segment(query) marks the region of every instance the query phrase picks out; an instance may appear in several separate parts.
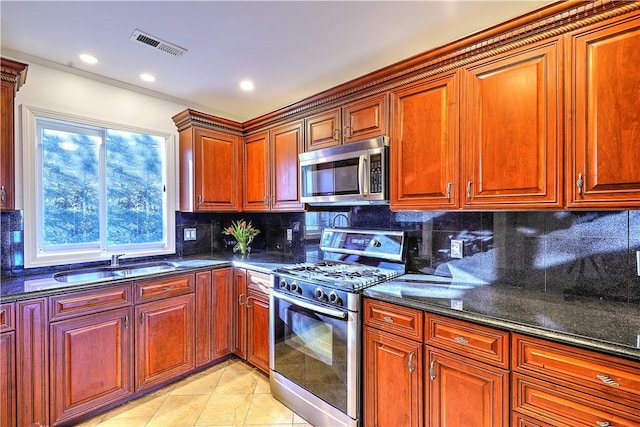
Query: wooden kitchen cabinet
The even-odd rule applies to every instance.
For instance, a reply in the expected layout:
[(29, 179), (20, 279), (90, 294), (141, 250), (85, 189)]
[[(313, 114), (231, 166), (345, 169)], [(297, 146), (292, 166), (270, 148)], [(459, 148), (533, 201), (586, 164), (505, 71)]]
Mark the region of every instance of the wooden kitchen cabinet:
[(363, 339), (363, 414), (365, 426), (423, 426), (423, 358), (422, 354), (423, 326), (423, 312), (417, 310), (366, 298), (363, 303), (363, 322), (364, 326)]
[(267, 374), (269, 373), (269, 289), (271, 287), (269, 275), (249, 270), (239, 269), (234, 269), (234, 314), (236, 327), (235, 329), (234, 354), (252, 364)]
[(640, 424), (640, 365), (636, 362), (538, 338), (513, 333), (512, 364), (514, 372), (512, 388), (513, 419), (524, 416), (540, 421), (540, 425), (593, 425), (630, 426)]
[(390, 427), (401, 426), (413, 426), (418, 427), (423, 425), (423, 389), (422, 366), (423, 360), (421, 343), (411, 340), (370, 327), (365, 325), (363, 335), (363, 408), (364, 426)]
[(309, 151), (376, 137), (386, 135), (388, 131), (387, 107), (388, 97), (385, 93), (345, 104), (344, 106), (317, 113), (305, 118), (306, 137), (305, 142), (305, 151)]
[[(239, 132), (225, 132), (195, 125), (184, 127), (179, 126), (180, 188), (180, 210), (188, 212), (239, 212), (242, 208), (242, 140)], [(201, 113), (187, 110), (173, 118), (177, 125), (190, 118), (194, 121), (202, 117)]]
[(555, 38), (501, 55), (465, 68), (463, 73), (462, 110), (462, 176), (460, 182), (461, 207), (477, 209), (500, 209), (559, 208), (563, 206), (562, 187), (563, 180), (562, 117), (562, 39)]
[(15, 61), (4, 58), (0, 58), (0, 66), (2, 78), (0, 84), (0, 112), (1, 116), (0, 129), (0, 211), (9, 211), (15, 209), (15, 187), (14, 124), (15, 104), (14, 102), (15, 94), (25, 81), (28, 67), (28, 65)]
[(395, 210), (428, 209), (453, 209), (459, 207), (458, 196), (460, 191), (458, 166), (459, 152), (458, 110), (459, 76), (458, 72), (451, 72), (416, 84), (405, 86), (391, 92), (391, 108), (392, 122), (390, 148), (390, 209)]
[(301, 151), (303, 142), (303, 121), (297, 121), (246, 137), (244, 141), (244, 151), (243, 210), (256, 212), (265, 211), (303, 211), (303, 205), (299, 201), (299, 177), (298, 155)]
[(567, 108), (572, 114), (567, 120), (567, 152), (571, 156), (568, 160), (567, 193), (569, 208), (637, 208), (640, 204), (640, 169), (638, 165), (640, 154), (640, 99), (637, 95), (640, 85), (640, 75), (637, 71), (640, 60), (640, 13), (636, 12), (570, 34), (567, 38), (569, 45), (568, 60)]
[(194, 293), (182, 295), (135, 306), (136, 338), (136, 357), (137, 377), (136, 392), (170, 380), (195, 368), (195, 348), (194, 335), (195, 329), (194, 318), (195, 302)]
[(16, 352), (15, 320), (14, 313), (14, 303), (0, 304), (0, 427), (11, 427), (16, 425)]
[(133, 391), (133, 341), (132, 306), (111, 310), (98, 312), (51, 323), (50, 328), (50, 379), (51, 391), (50, 416), (52, 425), (58, 425), (101, 407), (127, 398)]
[(196, 273), (196, 329), (195, 333), (196, 357), (196, 366), (202, 366), (222, 357), (229, 355), (232, 351), (232, 314), (234, 309), (233, 305), (233, 277), (231, 268), (224, 268)]
[(48, 354), (49, 344), (47, 326), (48, 321), (47, 308), (47, 298), (39, 298), (15, 302), (16, 326), (16, 382), (17, 426), (45, 425), (49, 425), (49, 359)]

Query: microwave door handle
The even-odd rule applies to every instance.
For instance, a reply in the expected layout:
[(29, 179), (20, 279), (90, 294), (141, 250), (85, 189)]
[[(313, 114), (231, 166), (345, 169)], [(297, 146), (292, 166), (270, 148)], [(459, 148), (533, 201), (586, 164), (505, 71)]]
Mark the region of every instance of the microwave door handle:
[(367, 167), (367, 155), (361, 155), (359, 161), (359, 165), (358, 169), (359, 171), (359, 182), (360, 194), (363, 196), (367, 196), (369, 193), (369, 186), (367, 178), (368, 174)]
[(305, 302), (288, 296), (272, 289), (271, 292), (274, 297), (285, 301), (293, 305), (297, 306), (322, 314), (336, 318), (341, 319), (346, 319), (348, 316), (347, 312), (336, 310), (318, 305)]

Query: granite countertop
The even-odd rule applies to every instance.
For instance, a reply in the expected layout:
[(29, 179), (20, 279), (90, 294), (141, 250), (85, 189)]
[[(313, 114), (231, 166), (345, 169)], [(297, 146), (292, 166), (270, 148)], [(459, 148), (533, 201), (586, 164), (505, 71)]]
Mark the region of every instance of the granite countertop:
[[(230, 266), (258, 271), (268, 274), (281, 266), (298, 262), (292, 258), (279, 253), (267, 252), (256, 252), (245, 258), (240, 258), (228, 253), (224, 253), (212, 255), (183, 257), (170, 257), (160, 260), (173, 263), (177, 268), (169, 271), (154, 274), (150, 276), (142, 276), (123, 278), (114, 278), (102, 279), (89, 282), (80, 282), (74, 283), (58, 282), (52, 276), (62, 270), (58, 269), (54, 272), (3, 278), (0, 284), (0, 302), (9, 302), (41, 297), (63, 293), (75, 290), (84, 290), (153, 277), (159, 277), (179, 273), (186, 273), (208, 268), (219, 268)], [(121, 265), (126, 266), (129, 262), (123, 261)], [(154, 258), (153, 262), (160, 261)]]
[(640, 360), (640, 305), (585, 297), (566, 297), (562, 294), (549, 293), (505, 285), (459, 282), (449, 278), (419, 274), (406, 274), (390, 281), (365, 289), (365, 296), (384, 301), (484, 324), (490, 326), (534, 335), (583, 347), (629, 357)]

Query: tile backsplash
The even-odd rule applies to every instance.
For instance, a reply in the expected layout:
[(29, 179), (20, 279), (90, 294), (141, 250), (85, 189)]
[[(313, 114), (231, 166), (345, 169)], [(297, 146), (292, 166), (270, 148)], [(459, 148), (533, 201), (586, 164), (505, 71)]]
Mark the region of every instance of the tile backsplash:
[[(640, 304), (640, 278), (636, 274), (636, 251), (640, 249), (640, 211), (574, 212), (570, 211), (474, 212), (393, 212), (385, 206), (348, 207), (338, 212), (329, 210), (304, 213), (276, 213), (212, 214), (176, 213), (176, 254), (184, 256), (230, 251), (235, 243), (230, 236), (224, 236), (221, 231), (234, 220), (245, 219), (261, 230), (252, 245), (254, 251), (279, 252), (290, 256), (296, 261), (317, 255), (319, 231), (326, 226), (346, 226), (364, 228), (406, 230), (410, 238), (409, 267), (413, 270), (499, 285), (520, 287), (545, 292), (562, 293), (567, 298), (592, 297)], [(1, 265), (3, 277), (24, 273), (23, 219), (21, 211), (1, 213), (1, 234), (2, 242)], [(461, 260), (451, 257), (449, 242), (453, 239), (464, 241), (464, 256)], [(196, 228), (196, 241), (183, 241), (184, 228)], [(293, 230), (291, 243), (286, 238), (287, 228)]]

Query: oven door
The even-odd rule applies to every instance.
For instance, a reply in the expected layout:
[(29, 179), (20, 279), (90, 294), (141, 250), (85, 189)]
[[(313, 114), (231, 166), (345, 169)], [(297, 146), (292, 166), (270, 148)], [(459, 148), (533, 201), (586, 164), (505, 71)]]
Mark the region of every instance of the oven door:
[(360, 356), (358, 347), (359, 331), (357, 313), (339, 310), (303, 301), (271, 289), (271, 369), (352, 418), (358, 419), (358, 394), (359, 380), (357, 360)]

